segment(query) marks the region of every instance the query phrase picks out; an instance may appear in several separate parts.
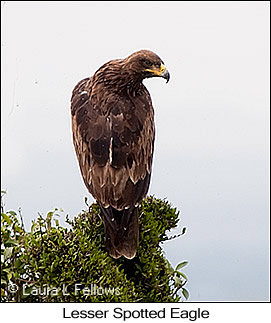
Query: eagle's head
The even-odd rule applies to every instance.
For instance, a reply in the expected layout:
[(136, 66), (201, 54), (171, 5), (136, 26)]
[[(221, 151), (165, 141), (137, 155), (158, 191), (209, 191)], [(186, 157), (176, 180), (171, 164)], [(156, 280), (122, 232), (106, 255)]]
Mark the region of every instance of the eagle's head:
[(163, 62), (160, 57), (151, 51), (147, 50), (141, 50), (132, 54), (123, 60), (126, 72), (130, 73), (142, 79), (147, 78), (156, 77), (160, 77), (165, 78), (169, 82), (170, 75)]

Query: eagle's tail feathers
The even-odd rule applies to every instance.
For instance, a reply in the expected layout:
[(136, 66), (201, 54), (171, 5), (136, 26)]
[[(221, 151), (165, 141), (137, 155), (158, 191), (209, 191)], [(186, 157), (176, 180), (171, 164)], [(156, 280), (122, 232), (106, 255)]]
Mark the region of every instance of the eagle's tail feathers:
[(131, 259), (135, 257), (139, 238), (138, 210), (137, 207), (132, 207), (119, 211), (111, 207), (105, 208), (101, 206), (102, 213), (102, 217), (105, 227), (106, 245), (109, 251), (110, 256), (114, 258), (118, 258), (122, 256)]

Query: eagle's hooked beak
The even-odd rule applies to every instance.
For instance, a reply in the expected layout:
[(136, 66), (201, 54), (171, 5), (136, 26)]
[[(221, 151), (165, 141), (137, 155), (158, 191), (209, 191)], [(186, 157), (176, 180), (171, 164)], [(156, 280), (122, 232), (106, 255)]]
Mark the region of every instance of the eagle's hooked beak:
[(167, 84), (170, 78), (170, 75), (168, 71), (162, 63), (161, 66), (160, 70), (164, 69), (163, 70), (163, 72), (162, 70), (160, 76), (166, 79), (166, 82)]
[(165, 66), (161, 63), (160, 68), (161, 69), (146, 69), (146, 71), (153, 73), (155, 75), (166, 79), (167, 83), (166, 81), (167, 84), (170, 78), (170, 75), (168, 71)]

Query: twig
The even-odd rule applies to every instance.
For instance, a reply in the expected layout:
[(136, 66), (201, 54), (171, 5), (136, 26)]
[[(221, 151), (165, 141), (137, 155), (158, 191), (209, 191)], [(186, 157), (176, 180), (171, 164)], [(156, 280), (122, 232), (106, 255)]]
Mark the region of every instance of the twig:
[(21, 211), (21, 207), (19, 207), (18, 211), (20, 216), (21, 224), (24, 231), (25, 231), (25, 228), (22, 215)]

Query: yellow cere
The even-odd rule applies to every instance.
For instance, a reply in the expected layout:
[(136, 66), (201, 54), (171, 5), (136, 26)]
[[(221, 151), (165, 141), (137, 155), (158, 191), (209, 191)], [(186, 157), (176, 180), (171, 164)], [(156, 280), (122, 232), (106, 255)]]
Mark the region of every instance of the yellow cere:
[(161, 73), (165, 72), (166, 68), (163, 64), (161, 64), (160, 69), (160, 73)]

